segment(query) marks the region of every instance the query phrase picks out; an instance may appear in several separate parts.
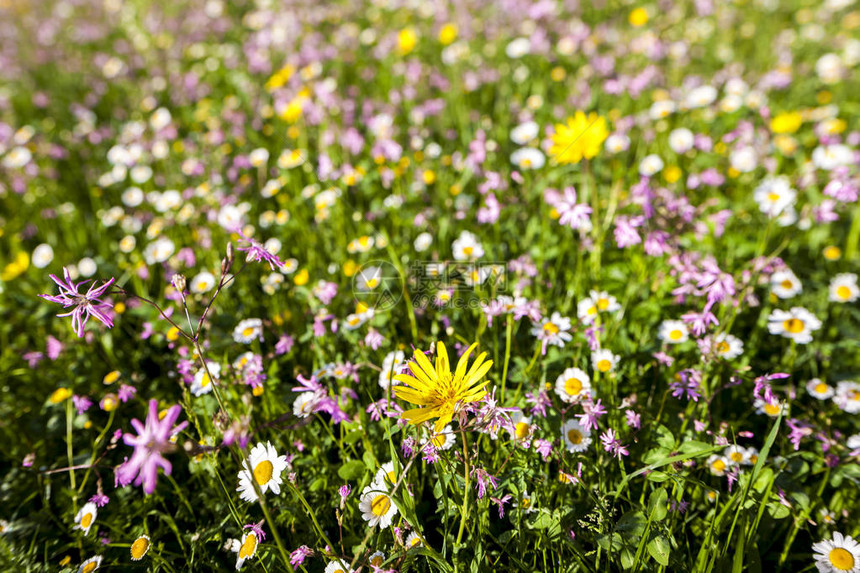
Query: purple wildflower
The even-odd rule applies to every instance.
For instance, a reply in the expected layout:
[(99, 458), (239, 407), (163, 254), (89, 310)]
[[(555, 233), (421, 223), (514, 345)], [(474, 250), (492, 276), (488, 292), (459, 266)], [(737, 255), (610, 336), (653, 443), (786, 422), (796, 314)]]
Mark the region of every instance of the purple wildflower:
[(589, 430), (598, 428), (598, 419), (605, 414), (607, 410), (602, 406), (600, 398), (595, 402), (591, 401), (591, 399), (587, 399), (583, 404), (584, 412), (578, 416), (579, 418), (579, 423)]
[(111, 305), (99, 299), (116, 280), (112, 278), (98, 288), (94, 282), (86, 293), (79, 293), (78, 289), (86, 284), (89, 280), (76, 283), (72, 281), (68, 269), (64, 267), (64, 280), (59, 279), (56, 275), (48, 275), (59, 287), (60, 291), (59, 295), (39, 294), (43, 299), (60, 304), (65, 308), (74, 307), (71, 311), (56, 315), (60, 317), (72, 316), (72, 328), (79, 337), (83, 337), (85, 325), (91, 316), (103, 323), (110, 329), (114, 324), (110, 313), (112, 309)]
[(155, 399), (149, 401), (149, 410), (145, 425), (135, 418), (131, 422), (138, 435), (127, 433), (123, 436), (124, 443), (135, 448), (132, 457), (117, 468), (116, 475), (120, 484), (127, 485), (134, 481), (135, 485), (143, 484), (144, 492), (148, 495), (153, 493), (156, 487), (158, 466), (162, 468), (167, 475), (171, 474), (172, 466), (161, 454), (171, 451), (174, 447), (169, 438), (186, 427), (187, 421), (173, 427), (181, 411), (181, 406), (175, 405), (168, 409), (164, 417), (159, 420), (158, 403)]
[(290, 562), (293, 567), (296, 567), (302, 564), (307, 557), (313, 554), (313, 550), (311, 550), (307, 545), (303, 545), (290, 553)]
[(509, 493), (501, 498), (496, 498), (490, 497), (491, 502), (495, 503), (497, 505), (499, 514), (499, 518), (503, 518), (505, 514), (504, 507), (505, 504), (509, 503), (512, 496)]
[(86, 396), (75, 395), (72, 397), (74, 406), (78, 414), (82, 414), (88, 410), (92, 406), (93, 402)]
[(483, 498), (486, 493), (486, 486), (488, 481), (492, 485), (494, 490), (498, 488), (498, 484), (497, 479), (482, 468), (474, 468), (472, 472), (477, 481), (476, 487), (478, 491), (478, 499)]
[(110, 499), (103, 492), (99, 491), (99, 492), (91, 497), (89, 501), (93, 503), (100, 508), (105, 506), (109, 503)]
[(608, 429), (607, 431), (601, 434), (600, 439), (603, 444), (604, 450), (613, 453), (611, 454), (619, 459), (623, 456), (627, 456), (630, 454), (624, 445), (618, 440), (613, 429)]
[(240, 233), (241, 238), (249, 244), (246, 246), (236, 248), (246, 253), (246, 262), (258, 262), (262, 261), (269, 264), (271, 270), (275, 270), (275, 267), (282, 267), (284, 264), (276, 255), (271, 253), (259, 242)]

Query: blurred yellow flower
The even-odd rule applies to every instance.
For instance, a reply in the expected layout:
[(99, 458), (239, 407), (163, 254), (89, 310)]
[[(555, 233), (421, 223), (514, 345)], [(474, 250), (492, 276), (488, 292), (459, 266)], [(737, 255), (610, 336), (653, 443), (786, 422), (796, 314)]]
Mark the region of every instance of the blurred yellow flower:
[(14, 261), (6, 265), (1, 274), (0, 275), (0, 279), (7, 281), (13, 280), (25, 272), (29, 267), (30, 259), (28, 253), (21, 251), (17, 253)]
[(417, 44), (418, 36), (413, 28), (405, 28), (398, 33), (398, 50), (401, 55), (406, 55), (413, 51), (413, 50)]
[(51, 403), (56, 404), (63, 402), (72, 396), (72, 391), (64, 387), (62, 387), (57, 389), (50, 395), (49, 400)]
[(448, 45), (452, 43), (457, 38), (458, 34), (458, 27), (453, 23), (448, 23), (443, 26), (440, 30), (439, 35), (439, 41), (444, 45)]
[(628, 20), (631, 25), (635, 27), (639, 27), (643, 26), (648, 23), (649, 17), (647, 11), (643, 8), (640, 7), (633, 10), (629, 13)]
[(606, 119), (592, 112), (588, 116), (582, 111), (577, 111), (573, 118), (568, 118), (567, 124), (556, 124), (554, 133), (551, 138), (553, 144), (549, 152), (552, 157), (560, 164), (579, 163), (583, 158), (590, 159), (596, 156), (608, 135)]
[(773, 117), (770, 123), (771, 130), (773, 133), (780, 134), (795, 133), (799, 129), (803, 121), (802, 113), (795, 111), (793, 112), (783, 112)]

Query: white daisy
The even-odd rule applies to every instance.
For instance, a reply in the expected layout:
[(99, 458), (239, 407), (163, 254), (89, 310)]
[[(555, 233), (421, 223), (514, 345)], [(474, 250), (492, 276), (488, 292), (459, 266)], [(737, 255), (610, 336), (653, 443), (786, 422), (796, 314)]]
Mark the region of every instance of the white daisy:
[(812, 545), (815, 563), (819, 573), (860, 573), (860, 544), (850, 536), (844, 536), (839, 532), (834, 532), (831, 540), (824, 540)]
[(130, 548), (131, 561), (140, 561), (148, 552), (151, 546), (151, 538), (145, 534), (138, 537), (132, 544)]
[(710, 456), (707, 462), (708, 467), (712, 475), (719, 476), (723, 476), (730, 465), (730, 461), (725, 457), (720, 455), (715, 454)]
[(717, 356), (727, 360), (731, 360), (741, 355), (744, 347), (743, 342), (738, 338), (730, 334), (722, 333), (714, 337), (714, 344)]
[(316, 402), (316, 392), (300, 392), (297, 396), (293, 404), (293, 412), (297, 417), (304, 418), (308, 416), (312, 413), (312, 408)]
[(400, 372), (401, 368), (405, 365), (405, 353), (399, 350), (390, 352), (386, 355), (382, 362), (381, 369), (378, 380), (379, 386), (386, 391), (391, 385), (393, 381), (393, 377)]
[(531, 435), (533, 428), (531, 424), (531, 419), (529, 416), (525, 416), (520, 410), (514, 412), (512, 416), (512, 426), (509, 430), (512, 438), (520, 441), (527, 440)]
[(650, 177), (656, 174), (662, 170), (664, 166), (663, 160), (657, 154), (650, 154), (641, 161), (639, 165), (639, 174), (645, 176)]
[(773, 310), (768, 318), (768, 329), (771, 334), (780, 335), (793, 340), (799, 344), (806, 344), (812, 341), (812, 336), (811, 332), (820, 329), (822, 324), (820, 320), (809, 311), (802, 307), (793, 307), (788, 311), (777, 309)]
[(530, 333), (535, 336), (546, 345), (554, 345), (560, 347), (564, 347), (566, 343), (572, 339), (572, 335), (569, 331), (571, 327), (571, 322), (569, 318), (561, 316), (559, 312), (554, 312), (550, 318), (545, 319), (539, 324), (534, 324)]
[(589, 323), (593, 322), (599, 312), (615, 312), (620, 310), (621, 306), (615, 297), (610, 295), (604, 291), (599, 291), (591, 290), (589, 296), (580, 301), (577, 306), (577, 314), (579, 319), (585, 322)]
[(255, 556), (260, 540), (256, 531), (252, 529), (243, 534), (241, 540), (233, 540), (231, 550), (237, 553), (236, 570), (240, 570), (246, 560), (252, 559)]
[(620, 359), (621, 358), (607, 349), (598, 349), (597, 351), (593, 352), (591, 358), (594, 369), (599, 372), (606, 373), (614, 369)]
[(270, 442), (259, 443), (251, 450), (249, 459), (252, 470), (248, 469), (248, 460), (243, 460), (243, 469), (239, 473), (239, 485), (237, 489), (240, 493), (241, 499), (251, 502), (256, 501), (258, 497), (251, 480), (253, 479), (259, 487), (261, 493), (265, 494), (269, 489), (276, 495), (280, 494), (280, 486), (282, 482), (281, 474), (288, 466), (286, 456), (279, 456)]
[(368, 560), (368, 564), (373, 568), (381, 568), (386, 559), (385, 554), (381, 551), (377, 551), (369, 556)]
[(816, 377), (806, 382), (806, 390), (810, 395), (819, 400), (826, 400), (832, 397), (835, 393), (835, 389)]
[(44, 243), (37, 246), (33, 251), (31, 257), (31, 261), (34, 267), (41, 269), (47, 267), (52, 261), (54, 257), (54, 251), (50, 245)]
[(860, 412), (860, 384), (853, 381), (842, 381), (837, 384), (835, 394), (833, 400), (839, 408), (848, 413), (853, 414)]
[(78, 573), (91, 573), (99, 568), (102, 561), (102, 556), (95, 556), (85, 561), (79, 566)]
[(797, 195), (796, 191), (792, 188), (789, 179), (783, 175), (776, 177), (768, 177), (761, 181), (754, 191), (754, 199), (759, 206), (759, 210), (763, 213), (771, 217), (777, 217), (788, 208), (794, 205)]
[(192, 278), (189, 287), (190, 292), (194, 294), (202, 294), (207, 292), (217, 285), (217, 280), (213, 274), (207, 271), (203, 271)]
[(510, 137), (513, 142), (519, 145), (525, 145), (535, 139), (539, 134), (539, 127), (537, 123), (533, 121), (529, 121), (518, 125), (511, 130)]
[(762, 399), (756, 399), (753, 404), (757, 414), (764, 414), (770, 417), (775, 418), (786, 411), (786, 403), (778, 401), (772, 402), (768, 402)]
[(831, 144), (833, 145), (819, 146), (814, 149), (812, 155), (812, 163), (819, 169), (829, 171), (844, 166), (850, 166), (853, 161), (854, 153), (848, 146), (840, 144)]
[(438, 450), (447, 450), (454, 446), (455, 440), (454, 434), (450, 426), (446, 425), (441, 431), (432, 433), (429, 438), (423, 438), (421, 441), (422, 445), (430, 442)]
[(570, 419), (563, 424), (561, 431), (567, 450), (571, 452), (581, 452), (586, 450), (591, 443), (590, 430), (582, 425), (574, 419)]
[(527, 490), (523, 490), (523, 492), (521, 493), (517, 502), (515, 502), (514, 507), (518, 508), (525, 513), (532, 513), (536, 510), (534, 506), (534, 502), (533, 497)]
[(544, 154), (539, 149), (528, 147), (524, 147), (514, 151), (510, 157), (511, 162), (519, 168), (523, 170), (529, 170), (540, 169), (545, 165), (546, 161)]
[(393, 461), (389, 461), (381, 466), (377, 471), (374, 477), (374, 482), (393, 485), (397, 483), (397, 473)]
[(689, 332), (687, 327), (682, 321), (676, 320), (664, 320), (661, 324), (658, 333), (658, 337), (664, 342), (668, 344), (680, 344), (687, 341), (689, 338)]
[(263, 340), (262, 320), (257, 318), (251, 318), (240, 321), (233, 330), (233, 338), (236, 342), (248, 344), (249, 343), (256, 339)]
[(413, 531), (407, 537), (404, 542), (404, 545), (409, 548), (420, 546), (423, 542), (420, 536), (417, 532)]
[(350, 573), (351, 571), (348, 564), (341, 560), (336, 560), (328, 563), (325, 569), (324, 573)]
[(359, 504), (359, 509), (362, 513), (362, 518), (367, 521), (370, 527), (376, 527), (385, 528), (390, 526), (393, 518), (398, 512), (397, 506), (388, 494), (388, 489), (384, 482), (375, 482), (363, 489)]
[(87, 535), (96, 519), (97, 518), (98, 510), (97, 506), (93, 502), (88, 502), (80, 509), (75, 518), (75, 528), (80, 529)]
[(199, 396), (210, 393), (213, 389), (213, 381), (220, 379), (221, 365), (217, 362), (207, 361), (208, 373), (206, 368), (199, 368), (195, 374), (190, 390), (194, 396)]
[(774, 272), (771, 276), (771, 290), (779, 299), (788, 299), (793, 297), (802, 292), (802, 285), (800, 281), (791, 270), (787, 269)]
[(858, 287), (858, 276), (853, 273), (840, 273), (831, 280), (829, 287), (829, 298), (830, 302), (847, 303), (857, 301), (860, 296), (860, 287)]
[(467, 231), (463, 231), (452, 245), (453, 255), (456, 261), (473, 260), (478, 259), (484, 255), (484, 251), (482, 246), (475, 235)]
[(731, 464), (738, 465), (746, 464), (747, 456), (747, 450), (741, 446), (734, 444), (727, 447), (723, 452), (724, 456)]
[(588, 374), (579, 368), (572, 367), (564, 370), (558, 377), (555, 384), (555, 391), (562, 401), (572, 403), (591, 394), (591, 389), (590, 378)]
[(677, 154), (683, 154), (689, 151), (693, 148), (695, 138), (694, 137), (693, 132), (686, 128), (678, 128), (670, 132), (668, 140), (670, 148)]
[(707, 85), (694, 88), (688, 93), (684, 103), (686, 107), (692, 109), (708, 106), (716, 100), (718, 94), (716, 89), (713, 86)]

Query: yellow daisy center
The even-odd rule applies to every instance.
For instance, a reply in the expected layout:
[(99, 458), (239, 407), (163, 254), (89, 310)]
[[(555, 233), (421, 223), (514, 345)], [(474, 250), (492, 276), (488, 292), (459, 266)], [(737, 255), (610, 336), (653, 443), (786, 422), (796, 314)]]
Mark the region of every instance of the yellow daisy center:
[(522, 498), (520, 506), (525, 509), (529, 507), (531, 502), (529, 498)]
[(557, 334), (561, 331), (558, 326), (551, 322), (547, 322), (543, 327), (543, 329), (546, 334), (553, 335)]
[(386, 477), (390, 483), (394, 484), (395, 482), (396, 484), (396, 474), (394, 470), (387, 472)]
[(766, 404), (764, 407), (764, 411), (769, 415), (771, 416), (775, 416), (779, 414), (780, 408), (778, 404)]
[(825, 383), (822, 382), (817, 384), (814, 388), (814, 390), (818, 393), (824, 393), (827, 391), (828, 387)]
[(464, 247), (463, 249), (463, 253), (467, 256), (473, 255), (472, 254), (475, 248), (471, 247)]
[(90, 562), (85, 565), (82, 570), (82, 573), (91, 573), (97, 568), (98, 564), (95, 562)]
[(783, 322), (783, 327), (786, 331), (790, 333), (795, 334), (799, 333), (803, 331), (805, 325), (803, 321), (794, 317)]
[(524, 422), (520, 422), (516, 424), (515, 431), (517, 438), (522, 439), (526, 438), (528, 436), (530, 427), (528, 423)]
[(609, 371), (612, 367), (611, 362), (607, 359), (600, 359), (597, 364), (597, 368), (599, 371), (604, 373)]
[(209, 375), (210, 374), (204, 373), (201, 379), (201, 387), (205, 388), (206, 387), (211, 383), (211, 379)]
[(91, 524), (93, 520), (93, 516), (92, 513), (88, 513), (83, 516), (83, 517), (81, 521), (81, 525), (84, 529), (88, 528)]
[(375, 567), (380, 567), (383, 563), (383, 557), (378, 555), (373, 557), (370, 560), (370, 564)]
[(130, 552), (133, 560), (138, 560), (142, 558), (147, 552), (150, 545), (150, 541), (144, 537), (140, 537), (132, 544)]
[(683, 334), (680, 330), (676, 329), (675, 329), (670, 332), (669, 337), (671, 340), (676, 341), (680, 340), (682, 338)]
[(247, 558), (253, 555), (256, 549), (257, 543), (256, 533), (251, 532), (247, 536), (240, 549), (238, 556), (240, 558)]
[(255, 330), (251, 327), (247, 327), (243, 329), (242, 334), (244, 337), (248, 337), (252, 335), (254, 331)]
[(434, 447), (439, 448), (445, 444), (446, 440), (446, 435), (439, 433), (441, 434), (436, 434), (432, 437), (431, 441)]
[(829, 561), (836, 569), (844, 571), (851, 570), (855, 564), (854, 556), (847, 550), (843, 548), (837, 547), (832, 550), (829, 554)]
[(716, 348), (719, 353), (725, 353), (729, 351), (730, 350), (730, 346), (727, 342), (723, 341), (721, 341), (717, 343)]
[(564, 386), (565, 391), (568, 395), (575, 396), (581, 392), (583, 385), (581, 381), (575, 377), (571, 377), (565, 381)]
[(743, 455), (739, 452), (732, 452), (730, 455), (731, 460), (737, 463), (741, 462), (743, 459)]
[(597, 304), (597, 308), (602, 311), (603, 311), (607, 310), (609, 305), (609, 301), (607, 298), (603, 297), (598, 299)]
[(572, 444), (577, 445), (581, 444), (583, 439), (582, 433), (578, 430), (574, 429), (568, 430), (567, 437)]
[(770, 201), (773, 202), (779, 201), (780, 195), (774, 192), (769, 192), (767, 196)]
[(792, 281), (788, 279), (784, 279), (780, 284), (781, 287), (785, 289), (791, 289), (793, 285)]
[(259, 485), (263, 485), (269, 482), (272, 478), (274, 469), (271, 461), (267, 460), (264, 460), (258, 463), (254, 469), (253, 474), (256, 481)]
[(391, 502), (388, 496), (380, 494), (380, 495), (375, 496), (371, 502), (371, 512), (378, 517), (385, 515), (388, 511), (391, 505)]
[(851, 295), (851, 290), (848, 286), (842, 285), (837, 287), (836, 292), (837, 297), (843, 300), (849, 299)]
[(366, 285), (367, 287), (372, 289), (376, 287), (379, 283), (378, 279), (374, 278), (373, 278), (366, 280)]
[(720, 472), (724, 471), (726, 467), (726, 465), (724, 461), (720, 459), (717, 459), (719, 460), (715, 460), (712, 464), (712, 467), (715, 471)]

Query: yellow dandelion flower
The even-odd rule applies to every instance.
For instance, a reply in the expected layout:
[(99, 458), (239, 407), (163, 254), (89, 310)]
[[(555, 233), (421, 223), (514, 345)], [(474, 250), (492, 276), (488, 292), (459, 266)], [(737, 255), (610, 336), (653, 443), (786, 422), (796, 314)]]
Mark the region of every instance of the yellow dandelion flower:
[(414, 361), (408, 364), (413, 375), (399, 374), (393, 378), (409, 387), (399, 386), (395, 388), (395, 396), (421, 407), (403, 412), (402, 417), (414, 425), (436, 418), (435, 431), (440, 432), (464, 404), (477, 401), (486, 395), (485, 387), (490, 381), (479, 382), (492, 367), (492, 361), (485, 361), (487, 353), (481, 353), (467, 371), (468, 358), (477, 343), (471, 345), (467, 351), (460, 357), (455, 372), (451, 372), (447, 350), (443, 342), (439, 341), (436, 345), (437, 354), (435, 367), (421, 350), (415, 350)]
[(583, 111), (577, 111), (573, 118), (568, 118), (567, 124), (557, 124), (552, 139), (553, 144), (549, 153), (559, 164), (579, 163), (583, 158), (590, 159), (596, 156), (609, 133), (607, 127), (606, 119), (592, 112), (587, 116)]
[(645, 9), (640, 7), (635, 9), (630, 12), (628, 16), (628, 20), (631, 25), (635, 27), (639, 27), (643, 26), (648, 23), (649, 17), (648, 13)]
[(439, 39), (440, 43), (447, 46), (452, 43), (457, 38), (458, 34), (458, 28), (456, 24), (452, 23), (448, 23), (443, 26), (440, 30), (439, 35)]
[(801, 126), (804, 118), (800, 112), (795, 111), (793, 112), (784, 112), (774, 116), (770, 123), (771, 132), (778, 134), (796, 133)]
[(398, 43), (398, 50), (401, 55), (409, 54), (416, 47), (418, 40), (418, 36), (413, 28), (405, 28), (398, 33), (397, 41)]

